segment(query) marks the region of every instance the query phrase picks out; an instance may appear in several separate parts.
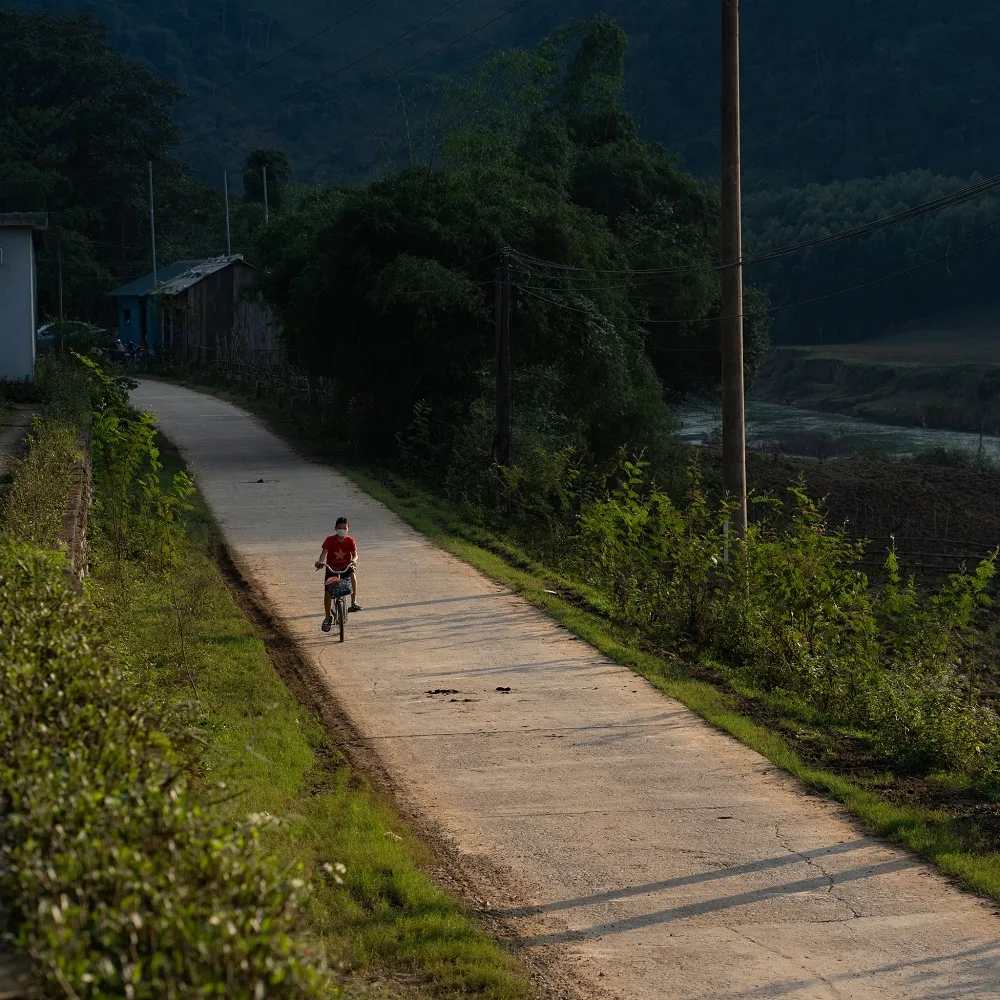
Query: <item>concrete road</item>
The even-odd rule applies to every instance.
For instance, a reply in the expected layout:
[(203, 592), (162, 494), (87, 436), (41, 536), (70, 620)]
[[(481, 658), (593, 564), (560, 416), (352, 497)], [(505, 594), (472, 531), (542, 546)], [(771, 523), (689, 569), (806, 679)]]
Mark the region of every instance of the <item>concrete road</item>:
[[(865, 838), (836, 805), (808, 795), (769, 763), (596, 652), (523, 601), (435, 547), (329, 467), (308, 463), (242, 411), (206, 395), (149, 381), (133, 395), (184, 453), (238, 560), (297, 638), (357, 730), (365, 736), (402, 794), (458, 851), (477, 891), (512, 928), (530, 954), (559, 971), (581, 996), (614, 996), (624, 1000), (764, 998), (915, 1000), (1000, 997), (1000, 924), (992, 907), (958, 890), (910, 855)], [(321, 585), (312, 565), (321, 543), (341, 514), (349, 516), (360, 554), (363, 613), (351, 615), (344, 645), (321, 633)]]

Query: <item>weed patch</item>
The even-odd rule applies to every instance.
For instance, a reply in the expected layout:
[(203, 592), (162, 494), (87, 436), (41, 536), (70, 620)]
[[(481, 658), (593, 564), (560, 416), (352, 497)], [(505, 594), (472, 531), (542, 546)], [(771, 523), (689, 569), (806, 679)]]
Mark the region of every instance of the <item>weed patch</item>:
[(35, 420), (25, 455), (11, 461), (11, 482), (5, 493), (2, 520), (3, 530), (13, 537), (46, 548), (55, 548), (62, 528), (64, 510), (81, 457), (79, 432), (76, 427), (48, 416)]

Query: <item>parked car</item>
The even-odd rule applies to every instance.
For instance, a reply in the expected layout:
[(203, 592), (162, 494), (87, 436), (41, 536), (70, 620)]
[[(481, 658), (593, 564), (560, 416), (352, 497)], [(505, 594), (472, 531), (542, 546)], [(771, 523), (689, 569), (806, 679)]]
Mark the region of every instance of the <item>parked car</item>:
[[(85, 351), (94, 346), (105, 346), (103, 341), (108, 341), (111, 336), (106, 329), (81, 321), (68, 320), (63, 322), (63, 333), (67, 341)], [(37, 331), (37, 348), (41, 350), (55, 346), (59, 321), (53, 321), (40, 326)]]

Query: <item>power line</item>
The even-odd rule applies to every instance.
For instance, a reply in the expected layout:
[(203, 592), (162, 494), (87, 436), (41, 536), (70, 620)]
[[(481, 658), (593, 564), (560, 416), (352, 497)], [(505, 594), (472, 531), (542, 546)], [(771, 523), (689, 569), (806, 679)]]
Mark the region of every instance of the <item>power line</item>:
[[(955, 237), (947, 237), (921, 247), (914, 248), (892, 256), (874, 262), (870, 261), (851, 269), (850, 273), (855, 273), (870, 267), (874, 267), (922, 254), (941, 246), (950, 245)], [(1000, 224), (1000, 218), (962, 231), (958, 236), (967, 236), (972, 235), (984, 229), (992, 229)]]
[(781, 306), (769, 308), (767, 313), (776, 313), (826, 300), (844, 294), (869, 287), (887, 280), (905, 275), (936, 263), (945, 262), (951, 258), (972, 249), (977, 248), (1000, 238), (1000, 233), (995, 233), (990, 236), (971, 244), (927, 261), (922, 262), (906, 269), (827, 294)]
[(355, 8), (348, 13), (310, 35), (299, 42), (283, 50), (270, 59), (260, 63), (207, 93), (191, 99), (178, 106), (175, 110), (182, 110), (194, 104), (211, 97), (234, 84), (248, 77), (300, 48), (343, 23), (359, 12), (373, 5), (378, 0), (366, 0), (366, 2)]
[[(942, 263), (960, 254), (1000, 239), (1000, 233), (994, 233), (988, 237), (966, 246), (896, 272), (822, 295), (788, 304), (770, 307), (764, 310), (765, 314), (774, 314), (833, 298), (869, 287), (897, 277), (901, 277), (936, 263)], [(640, 325), (678, 325), (711, 324), (718, 322), (718, 317), (703, 317), (699, 318), (663, 320), (647, 319), (640, 321)], [(547, 302), (559, 308), (587, 315), (592, 315), (586, 310), (580, 309), (539, 294), (533, 286), (516, 284), (517, 288), (537, 298)]]
[[(791, 244), (744, 259), (744, 266), (771, 261), (791, 254), (834, 244), (867, 235), (908, 222), (981, 196), (1000, 187), (1000, 175), (995, 175), (985, 180), (969, 185), (950, 194), (893, 215), (822, 237)], [(732, 262), (712, 265), (689, 265), (673, 268), (649, 269), (612, 269), (584, 268), (541, 259), (513, 251), (514, 258), (529, 265), (568, 272), (638, 276), (664, 276), (674, 274), (720, 271), (732, 266)]]
[[(221, 130), (234, 127), (301, 95), (380, 52), (456, 7), (466, 0), (454, 0), (451, 4), (412, 28), (349, 64), (296, 90), (269, 104), (223, 125), (199, 134), (181, 144), (183, 146)], [(522, 0), (518, 4), (431, 52), (415, 60), (398, 70), (343, 95), (331, 98), (334, 103), (340, 103), (379, 84), (393, 79), (400, 73), (405, 72), (477, 33), (525, 6), (533, 0)]]

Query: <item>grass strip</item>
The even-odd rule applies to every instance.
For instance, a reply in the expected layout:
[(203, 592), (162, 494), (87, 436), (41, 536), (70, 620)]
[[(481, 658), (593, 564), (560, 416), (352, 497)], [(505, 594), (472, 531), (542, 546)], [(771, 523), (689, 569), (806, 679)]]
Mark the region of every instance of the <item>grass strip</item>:
[(2, 522), (5, 531), (19, 540), (48, 548), (56, 548), (63, 523), (63, 515), (81, 456), (78, 430), (70, 424), (46, 416), (36, 419), (24, 454), (12, 460), (10, 467), (11, 481), (3, 499)]
[[(174, 578), (165, 585), (133, 566), (124, 576), (100, 567), (89, 585), (91, 603), (109, 640), (145, 686), (184, 706), (176, 741), (185, 746), (200, 785), (218, 801), (223, 818), (265, 813), (281, 818), (280, 826), (266, 829), (266, 846), (283, 864), (301, 861), (313, 887), (306, 915), (313, 932), (336, 964), (367, 981), (407, 982), (425, 996), (515, 1000), (531, 994), (527, 977), (511, 956), (424, 872), (434, 862), (425, 846), (338, 752), (314, 713), (296, 701), (272, 665), (262, 638), (241, 610), (213, 554), (218, 535), (205, 504), (199, 496), (189, 535), (192, 541)], [(164, 484), (182, 465), (161, 441)], [(340, 877), (335, 865), (347, 868)]]

